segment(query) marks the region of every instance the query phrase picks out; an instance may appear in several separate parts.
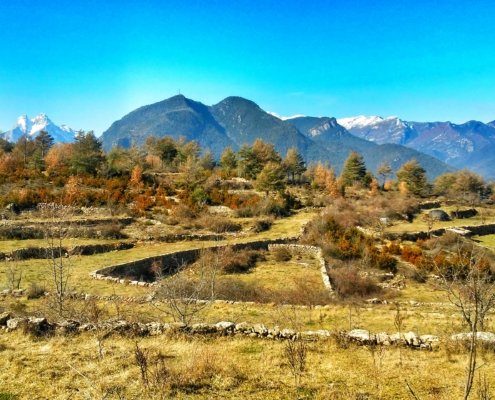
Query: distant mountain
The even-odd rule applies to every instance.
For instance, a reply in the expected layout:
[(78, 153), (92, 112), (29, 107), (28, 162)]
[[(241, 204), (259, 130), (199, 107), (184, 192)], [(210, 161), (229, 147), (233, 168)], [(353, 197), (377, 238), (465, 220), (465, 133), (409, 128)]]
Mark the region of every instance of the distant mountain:
[(495, 121), (487, 124), (477, 121), (470, 121), (463, 124), (454, 124), (450, 122), (412, 122), (404, 121), (396, 117), (383, 118), (379, 117), (366, 117), (360, 116), (356, 117), (339, 119), (338, 122), (348, 129), (353, 135), (381, 144), (388, 143), (401, 144), (437, 158), (457, 168), (468, 168), (488, 178), (495, 178), (495, 172), (491, 163), (495, 158)]
[(51, 121), (44, 113), (37, 115), (34, 119), (29, 119), (27, 115), (23, 115), (18, 118), (15, 125), (11, 130), (1, 133), (0, 137), (11, 142), (17, 142), (22, 136), (26, 135), (29, 137), (33, 138), (37, 136), (39, 132), (44, 131), (48, 132), (53, 138), (55, 142), (73, 142), (76, 134), (76, 131), (66, 125), (62, 125), (58, 126)]
[(160, 102), (138, 108), (112, 124), (108, 130), (104, 132), (101, 137), (104, 149), (108, 150), (114, 146), (127, 147), (134, 145), (142, 145), (148, 137), (153, 135), (157, 137), (170, 136), (177, 138), (183, 136), (188, 140), (196, 140), (203, 148), (207, 148), (216, 154), (220, 153), (226, 145), (236, 146), (227, 135), (224, 128), (213, 117), (208, 107), (201, 103), (188, 99), (180, 94)]
[(427, 170), (431, 178), (450, 169), (447, 165), (429, 156), (403, 146), (379, 145), (352, 135), (333, 118), (295, 117), (283, 120), (265, 111), (252, 101), (239, 97), (229, 97), (212, 106), (207, 106), (179, 95), (157, 103), (139, 108), (113, 123), (101, 138), (106, 151), (115, 146), (128, 147), (133, 144), (143, 144), (149, 135), (178, 137), (183, 136), (190, 140), (195, 140), (204, 148), (210, 148), (217, 158), (227, 145), (237, 150), (244, 144), (251, 144), (258, 138), (273, 144), (278, 152), (284, 155), (290, 147), (297, 147), (307, 162), (321, 161), (330, 163), (338, 172), (350, 151), (356, 150), (363, 154), (367, 166), (374, 172), (382, 161), (389, 161), (394, 168), (398, 168), (401, 164), (412, 158), (416, 158)]
[(395, 144), (384, 144), (380, 145), (375, 143), (355, 136), (350, 133), (333, 118), (325, 117), (320, 118), (310, 117), (290, 119), (286, 122), (293, 124), (304, 134), (313, 139), (319, 146), (324, 147), (327, 151), (327, 156), (324, 160), (329, 161), (339, 171), (350, 151), (356, 151), (363, 155), (368, 168), (374, 172), (376, 172), (382, 162), (388, 162), (394, 171), (398, 170), (402, 164), (413, 158), (419, 161), (422, 166), (426, 169), (429, 177), (432, 178), (453, 169), (433, 157), (409, 148)]

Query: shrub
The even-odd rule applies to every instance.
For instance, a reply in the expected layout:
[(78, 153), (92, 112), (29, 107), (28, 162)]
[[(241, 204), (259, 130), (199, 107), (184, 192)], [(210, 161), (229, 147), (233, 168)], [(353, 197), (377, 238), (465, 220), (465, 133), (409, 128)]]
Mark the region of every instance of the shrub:
[(43, 297), (45, 292), (45, 288), (37, 283), (33, 282), (34, 283), (31, 283), (26, 292), (27, 298), (28, 299), (37, 299)]
[(270, 229), (273, 223), (273, 220), (271, 219), (263, 219), (255, 221), (255, 222), (252, 229), (254, 232), (258, 233), (266, 231)]
[(283, 247), (277, 247), (272, 251), (276, 261), (280, 262), (284, 262), (289, 261), (292, 259), (292, 255), (290, 251), (287, 248)]
[(381, 294), (383, 291), (373, 280), (368, 277), (364, 277), (360, 275), (358, 270), (354, 267), (345, 267), (336, 269), (330, 271), (329, 275), (337, 295), (342, 299), (353, 298), (361, 298), (379, 294)]
[(201, 227), (209, 230), (216, 233), (233, 232), (237, 232), (241, 230), (242, 226), (237, 223), (232, 221), (228, 218), (216, 215), (203, 215), (201, 219), (197, 221), (197, 225)]
[(397, 272), (397, 260), (393, 257), (386, 253), (383, 249), (379, 249), (372, 245), (365, 248), (365, 254), (363, 258), (364, 264), (372, 268), (377, 268), (383, 270), (389, 271), (394, 273)]

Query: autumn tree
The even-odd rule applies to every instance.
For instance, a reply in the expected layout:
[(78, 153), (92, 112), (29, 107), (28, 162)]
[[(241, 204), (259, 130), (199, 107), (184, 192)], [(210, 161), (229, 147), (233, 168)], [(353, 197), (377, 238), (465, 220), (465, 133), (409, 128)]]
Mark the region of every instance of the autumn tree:
[(54, 176), (66, 176), (70, 173), (71, 164), (74, 152), (74, 145), (67, 143), (59, 143), (51, 147), (45, 157), (45, 168), (49, 175)]
[(400, 185), (402, 184), (407, 190), (407, 192), (415, 195), (420, 196), (427, 194), (429, 190), (429, 186), (428, 183), (425, 169), (421, 166), (417, 160), (413, 159), (403, 164), (399, 169), (396, 174)]
[(351, 186), (356, 183), (365, 184), (366, 180), (366, 168), (363, 157), (358, 152), (352, 151), (349, 155), (344, 164), (340, 178), (341, 179), (341, 183), (344, 187)]
[(296, 148), (293, 147), (288, 150), (285, 158), (283, 161), (283, 166), (287, 174), (288, 180), (294, 183), (296, 175), (300, 179), (302, 175), (306, 170), (305, 162), (303, 158)]

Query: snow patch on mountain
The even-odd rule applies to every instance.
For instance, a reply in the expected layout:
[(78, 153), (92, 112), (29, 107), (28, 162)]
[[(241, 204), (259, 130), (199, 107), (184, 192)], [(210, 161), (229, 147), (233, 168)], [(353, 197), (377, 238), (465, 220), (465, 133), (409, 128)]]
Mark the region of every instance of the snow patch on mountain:
[(267, 113), (279, 119), (284, 121), (297, 118), (304, 117), (305, 117), (305, 115), (299, 114), (294, 115), (290, 116), (282, 116), (274, 112), (268, 111)]
[(0, 134), (0, 137), (10, 142), (17, 142), (22, 137), (26, 135), (30, 138), (35, 138), (41, 131), (45, 131), (51, 135), (55, 142), (64, 142), (69, 143), (74, 141), (74, 138), (77, 132), (68, 126), (66, 125), (62, 125), (58, 126), (51, 121), (46, 114), (40, 112), (40, 114), (31, 119), (25, 114), (17, 118), (16, 123), (10, 130)]

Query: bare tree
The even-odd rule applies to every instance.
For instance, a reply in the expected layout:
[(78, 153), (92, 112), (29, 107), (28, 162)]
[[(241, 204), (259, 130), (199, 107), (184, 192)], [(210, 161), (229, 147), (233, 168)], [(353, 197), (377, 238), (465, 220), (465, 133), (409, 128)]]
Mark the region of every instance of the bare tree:
[(478, 332), (484, 331), (487, 314), (495, 307), (495, 290), (494, 277), (489, 260), (483, 250), (474, 245), (459, 241), (454, 252), (449, 259), (450, 261), (448, 267), (442, 270), (437, 267), (444, 288), (450, 301), (458, 310), (464, 322), (468, 325), (470, 333), (469, 342), (469, 352), (464, 393), (464, 399), (468, 399), (470, 393), (472, 389), (477, 365), (477, 342)]
[(23, 272), (21, 268), (17, 265), (17, 260), (13, 259), (5, 259), (5, 267), (6, 281), (8, 289), (12, 290), (19, 289), (22, 280)]
[(41, 204), (38, 207), (42, 216), (45, 220), (43, 226), (44, 236), (47, 243), (47, 257), (52, 285), (53, 291), (54, 308), (58, 315), (62, 317), (66, 314), (66, 303), (71, 273), (71, 261), (63, 246), (63, 241), (66, 237), (69, 229), (68, 227), (72, 211), (70, 207), (65, 206), (53, 203)]
[(306, 368), (307, 350), (308, 352), (307, 344), (303, 341), (299, 339), (293, 341), (291, 340), (287, 340), (284, 347), (284, 354), (291, 372), (294, 378), (296, 388), (300, 385), (302, 376)]
[(218, 251), (209, 252), (214, 256), (212, 257), (200, 257), (198, 262), (193, 268), (183, 264), (180, 266), (168, 276), (163, 276), (163, 267), (160, 262), (155, 262), (152, 268), (160, 282), (159, 288), (157, 290), (155, 296), (159, 303), (155, 303), (156, 307), (169, 316), (176, 322), (181, 322), (188, 325), (206, 308), (211, 304), (215, 297), (215, 286), (218, 261)]

